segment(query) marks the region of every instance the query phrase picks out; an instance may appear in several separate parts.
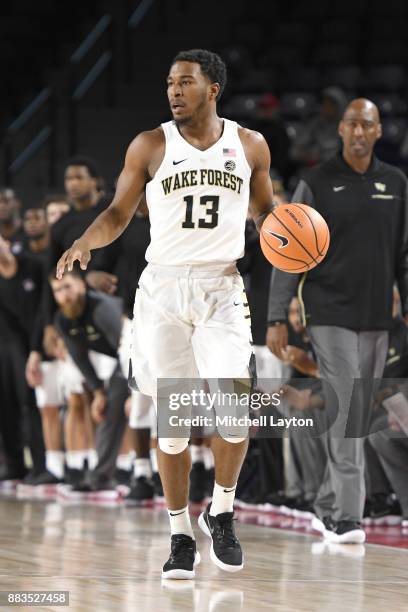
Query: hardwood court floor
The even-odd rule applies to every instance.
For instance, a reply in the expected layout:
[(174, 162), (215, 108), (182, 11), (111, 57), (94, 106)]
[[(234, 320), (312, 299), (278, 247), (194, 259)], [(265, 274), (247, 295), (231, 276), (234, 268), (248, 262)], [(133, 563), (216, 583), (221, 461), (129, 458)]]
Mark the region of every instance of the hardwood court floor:
[[(160, 581), (161, 564), (168, 558), (169, 542), (167, 513), (162, 509), (142, 509), (93, 505), (71, 505), (40, 501), (19, 501), (2, 497), (0, 501), (0, 590), (68, 590), (70, 594), (70, 610), (100, 612), (108, 611), (123, 612), (229, 612), (271, 610), (286, 612), (315, 611), (323, 612), (408, 610), (408, 550), (376, 545), (354, 546), (325, 545), (315, 536), (240, 523), (237, 528), (245, 553), (246, 569), (236, 574), (223, 573), (209, 562), (209, 546), (207, 538), (199, 532), (195, 518), (193, 519), (202, 559), (194, 581)], [(24, 610), (61, 610), (65, 608), (51, 607), (24, 608)]]

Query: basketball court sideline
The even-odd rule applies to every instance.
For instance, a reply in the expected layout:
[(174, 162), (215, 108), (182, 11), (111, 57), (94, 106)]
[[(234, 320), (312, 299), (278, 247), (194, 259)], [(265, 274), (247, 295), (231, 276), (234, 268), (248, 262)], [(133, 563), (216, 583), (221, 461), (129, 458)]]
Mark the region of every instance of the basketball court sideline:
[[(197, 527), (197, 519), (193, 517), (193, 524), (202, 558), (194, 581), (161, 581), (161, 563), (168, 554), (168, 531), (166, 510), (159, 508), (136, 508), (68, 503), (63, 505), (52, 502), (15, 500), (3, 498), (0, 507), (1, 553), (0, 590), (65, 590), (70, 592), (70, 609), (87, 612), (99, 608), (107, 611), (152, 610), (163, 612), (240, 610), (251, 611), (269, 609), (285, 611), (329, 610), (333, 612), (351, 609), (355, 612), (389, 609), (405, 609), (408, 595), (408, 570), (406, 550), (370, 544), (350, 546), (324, 543), (313, 535), (243, 523), (238, 524), (237, 530), (243, 546), (246, 562), (245, 569), (237, 574), (222, 573), (209, 561), (209, 542)], [(62, 608), (49, 606), (37, 609), (49, 610)]]

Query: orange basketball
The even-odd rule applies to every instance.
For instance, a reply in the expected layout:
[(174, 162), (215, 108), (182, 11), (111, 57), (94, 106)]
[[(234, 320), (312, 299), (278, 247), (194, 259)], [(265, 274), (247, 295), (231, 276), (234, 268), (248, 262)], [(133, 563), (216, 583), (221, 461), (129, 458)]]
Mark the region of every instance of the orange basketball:
[(273, 266), (285, 272), (298, 273), (310, 270), (320, 263), (326, 255), (330, 241), (330, 234), (326, 221), (315, 209), (303, 204), (292, 203), (279, 205), (268, 215), (262, 226), (260, 236), (260, 243), (264, 255)]

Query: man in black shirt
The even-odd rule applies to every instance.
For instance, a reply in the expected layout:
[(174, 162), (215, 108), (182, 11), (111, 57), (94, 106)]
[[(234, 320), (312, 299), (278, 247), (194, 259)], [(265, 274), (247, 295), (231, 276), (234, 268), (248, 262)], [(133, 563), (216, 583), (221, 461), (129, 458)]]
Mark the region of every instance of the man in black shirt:
[(29, 446), (34, 469), (27, 482), (45, 469), (44, 447), (41, 422), (32, 390), (25, 384), (25, 366), (35, 319), (41, 298), (43, 275), (42, 265), (38, 260), (23, 252), (17, 256), (12, 253), (10, 244), (0, 237), (0, 367), (1, 427), (7, 463), (4, 479), (24, 477), (23, 446), (24, 442)]
[(15, 254), (19, 254), (26, 245), (26, 237), (22, 227), (20, 212), (21, 204), (14, 190), (10, 188), (2, 188), (0, 191), (0, 235), (12, 245), (12, 252)]
[[(60, 369), (58, 361), (46, 356), (42, 346), (44, 322), (44, 313), (41, 308), (36, 319), (29, 357), (26, 366), (26, 378), (28, 383), (35, 391), (37, 404), (41, 415), (44, 439), (46, 450), (46, 470), (31, 481), (31, 485), (56, 484), (62, 480), (64, 472), (64, 453), (62, 449), (62, 436), (60, 414), (60, 407), (63, 403), (63, 397), (59, 375)], [(57, 214), (61, 216), (68, 211), (69, 206), (62, 196), (47, 197), (38, 207), (30, 207), (24, 211), (23, 220), (23, 227), (28, 240), (28, 251), (42, 263), (44, 279), (46, 276), (48, 261), (49, 229), (52, 224), (48, 222), (48, 207), (52, 206), (55, 220)]]
[[(62, 254), (84, 231), (109, 203), (109, 199), (103, 198), (98, 190), (99, 171), (93, 161), (85, 157), (79, 156), (68, 161), (65, 171), (64, 182), (67, 196), (72, 208), (52, 226), (50, 233), (47, 273), (51, 272)], [(93, 289), (102, 291), (109, 294), (115, 293), (117, 285), (117, 277), (111, 273), (115, 262), (117, 245), (98, 250), (91, 266), (85, 276), (87, 285)], [(47, 284), (44, 307), (46, 322), (44, 342), (48, 352), (52, 353), (58, 339), (52, 324), (55, 308), (55, 304), (52, 294)]]
[(28, 250), (35, 255), (42, 259), (46, 260), (49, 241), (49, 229), (46, 216), (46, 210), (40, 205), (35, 207), (31, 207), (25, 210), (23, 216), (23, 226), (24, 232), (28, 240)]
[(339, 133), (343, 141), (342, 153), (309, 172), (299, 185), (293, 197), (294, 201), (308, 204), (316, 208), (326, 220), (330, 229), (331, 243), (325, 261), (303, 276), (274, 271), (271, 283), (269, 311), (268, 346), (280, 358), (287, 343), (287, 329), (284, 323), (287, 307), (297, 288), (305, 322), (317, 359), (322, 378), (329, 382), (335, 394), (324, 383), (326, 412), (330, 429), (324, 437), (328, 458), (326, 473), (315, 504), (319, 520), (314, 524), (329, 540), (342, 543), (362, 543), (366, 537), (360, 526), (365, 498), (363, 436), (368, 432), (370, 415), (370, 398), (354, 380), (360, 378), (372, 379), (382, 377), (388, 343), (388, 330), (392, 323), (392, 295), (394, 279), (398, 280), (404, 315), (408, 310), (408, 248), (407, 179), (398, 169), (379, 161), (373, 154), (373, 147), (382, 134), (378, 110), (369, 100), (357, 99), (349, 104), (339, 125)]
[(96, 432), (96, 448), (99, 462), (92, 474), (91, 488), (95, 490), (104, 488), (109, 484), (114, 472), (116, 457), (121, 443), (126, 422), (124, 404), (128, 395), (127, 382), (123, 375), (118, 361), (106, 387), (96, 361), (91, 359), (90, 352), (106, 355), (117, 361), (122, 324), (122, 305), (119, 299), (104, 295), (103, 293), (86, 290), (86, 285), (78, 273), (70, 272), (61, 280), (56, 280), (54, 272), (50, 276), (50, 282), (59, 309), (55, 317), (55, 324), (63, 339), (68, 352), (84, 377), (87, 387), (93, 396), (91, 411), (93, 418), (99, 425)]

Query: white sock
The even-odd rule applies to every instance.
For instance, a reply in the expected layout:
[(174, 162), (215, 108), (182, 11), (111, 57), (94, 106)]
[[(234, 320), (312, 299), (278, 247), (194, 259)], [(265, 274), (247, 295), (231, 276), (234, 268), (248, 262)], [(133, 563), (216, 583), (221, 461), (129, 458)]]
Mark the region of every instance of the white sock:
[(93, 471), (96, 467), (98, 463), (98, 455), (96, 449), (91, 448), (87, 450), (87, 456), (88, 466), (89, 470)]
[(129, 453), (125, 454), (119, 454), (116, 459), (116, 468), (122, 470), (131, 472), (133, 465), (133, 455)]
[(171, 535), (178, 534), (184, 534), (190, 536), (195, 540), (191, 525), (188, 505), (187, 507), (177, 510), (167, 510), (169, 516), (171, 532)]
[(82, 470), (84, 466), (85, 459), (87, 459), (88, 451), (86, 450), (70, 450), (72, 451), (67, 451), (65, 455), (67, 467), (71, 469), (77, 469)]
[(136, 458), (134, 462), (134, 474), (135, 478), (144, 477), (151, 478), (152, 474), (152, 470), (150, 462), (150, 459), (146, 458)]
[(56, 450), (46, 450), (46, 467), (47, 471), (54, 475), (57, 479), (62, 479), (64, 474), (64, 452)]
[(190, 446), (191, 460), (193, 464), (199, 462), (203, 463), (204, 461), (204, 451), (203, 446), (199, 445), (191, 444)]
[(208, 470), (212, 469), (214, 466), (214, 457), (211, 448), (205, 446), (203, 450), (204, 454), (204, 461), (205, 469)]
[(153, 473), (158, 473), (159, 469), (158, 471), (157, 451), (157, 448), (150, 448), (150, 457), (151, 465)]
[(235, 495), (236, 485), (232, 487), (225, 487), (218, 485), (215, 481), (214, 486), (212, 500), (209, 515), (214, 516), (226, 512), (233, 512), (233, 506)]

